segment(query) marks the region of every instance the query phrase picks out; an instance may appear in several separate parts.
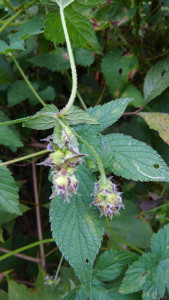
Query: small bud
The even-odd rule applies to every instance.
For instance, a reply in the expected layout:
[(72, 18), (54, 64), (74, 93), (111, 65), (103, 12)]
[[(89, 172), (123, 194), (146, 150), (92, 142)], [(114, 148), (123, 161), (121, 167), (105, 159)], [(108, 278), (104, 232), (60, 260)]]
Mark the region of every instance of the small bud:
[(98, 207), (101, 212), (101, 216), (104, 215), (110, 217), (112, 220), (112, 216), (115, 215), (119, 214), (119, 211), (121, 207), (124, 208), (124, 206), (122, 202), (122, 199), (120, 195), (121, 193), (118, 192), (117, 189), (116, 185), (111, 182), (109, 177), (109, 180), (108, 178), (105, 184), (105, 182), (101, 180), (95, 184), (94, 194), (95, 198), (91, 205), (94, 205)]
[(70, 174), (65, 174), (61, 173), (61, 174), (58, 173), (53, 176), (53, 183), (54, 189), (55, 189), (50, 198), (52, 198), (56, 196), (57, 195), (62, 195), (63, 199), (66, 199), (68, 203), (69, 202), (70, 202), (71, 193), (77, 194), (78, 185), (78, 181), (74, 174), (68, 175)]

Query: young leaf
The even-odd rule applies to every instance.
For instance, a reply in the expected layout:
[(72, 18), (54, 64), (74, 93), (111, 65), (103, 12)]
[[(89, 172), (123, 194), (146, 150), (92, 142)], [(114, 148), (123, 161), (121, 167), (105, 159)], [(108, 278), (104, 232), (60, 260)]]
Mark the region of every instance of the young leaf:
[(52, 104), (53, 105), (47, 105), (38, 112), (33, 116), (27, 120), (23, 122), (23, 125), (21, 126), (31, 128), (38, 130), (44, 130), (52, 128), (56, 126), (56, 120), (55, 116), (58, 111), (58, 110), (56, 106)]
[(165, 291), (166, 286), (169, 292), (169, 250), (168, 252), (169, 244), (169, 224), (158, 231), (158, 233), (153, 235), (151, 243), (151, 252), (143, 254), (138, 260), (131, 265), (127, 271), (124, 279), (120, 289), (120, 292), (127, 294), (142, 290), (143, 290), (143, 300), (158, 299), (163, 298)]
[(84, 123), (89, 124), (99, 124), (97, 120), (89, 114), (83, 110), (78, 107), (74, 106), (72, 106), (72, 107), (67, 113), (64, 117), (64, 118), (69, 125), (75, 125)]
[(109, 165), (109, 169), (117, 176), (122, 176), (127, 179), (131, 179), (135, 181), (139, 180), (142, 181), (169, 181), (169, 169), (168, 167), (158, 153), (149, 146), (144, 143), (131, 138), (130, 136), (126, 136), (122, 134), (109, 134), (111, 135), (104, 136), (102, 140), (106, 139), (106, 140), (113, 152), (113, 157)]
[(79, 125), (78, 128), (78, 133), (82, 135), (83, 134), (87, 134), (95, 135), (102, 131), (108, 127), (116, 122), (120, 117), (126, 108), (127, 106), (132, 100), (131, 98), (123, 98), (125, 99), (120, 99), (113, 101), (111, 101), (103, 105), (100, 105), (93, 108), (89, 108), (86, 113), (88, 113), (97, 120), (99, 124), (97, 125)]
[(138, 60), (133, 54), (122, 56), (119, 50), (119, 49), (114, 48), (110, 53), (105, 54), (101, 66), (104, 77), (108, 85), (110, 92), (113, 96), (113, 97), (117, 97), (121, 96), (122, 91), (124, 90), (128, 82), (132, 79), (134, 75), (138, 70)]
[(98, 258), (94, 267), (93, 274), (94, 277), (101, 281), (110, 281), (116, 279), (120, 274), (126, 270), (128, 264), (130, 264), (134, 262), (138, 257), (138, 255), (132, 252), (121, 250), (108, 250), (110, 251), (106, 251)]
[(12, 176), (10, 170), (5, 166), (1, 167), (0, 168), (0, 179), (1, 177), (0, 184), (0, 210), (4, 211), (5, 212), (13, 213), (19, 215), (21, 215), (22, 214), (20, 208), (19, 209), (18, 192), (18, 187), (17, 187), (13, 177)]
[(93, 263), (100, 246), (104, 229), (104, 218), (99, 218), (99, 212), (94, 208), (89, 206), (92, 201), (91, 193), (93, 192), (95, 180), (91, 172), (83, 165), (80, 165), (76, 174), (79, 181), (78, 195), (73, 195), (70, 204), (62, 201), (64, 200), (60, 196), (53, 198), (50, 210), (50, 215), (51, 227), (56, 243), (59, 247), (65, 258), (73, 268), (83, 285), (90, 289), (91, 275)]
[(161, 138), (169, 145), (169, 114), (165, 113), (152, 113), (142, 112), (144, 113), (139, 113), (140, 116), (143, 117), (143, 118), (149, 126), (150, 128), (158, 131)]
[(144, 93), (145, 101), (148, 102), (156, 97), (162, 93), (169, 85), (168, 76), (169, 78), (169, 58), (167, 58), (165, 59), (160, 61), (149, 70), (145, 78), (144, 87)]
[[(77, 47), (86, 48), (92, 50), (94, 50), (100, 52), (100, 46), (97, 40), (95, 32), (93, 27), (90, 21), (84, 16), (77, 11), (75, 11), (71, 6), (69, 7), (68, 7), (64, 10), (65, 18), (71, 42)], [(59, 11), (54, 9), (49, 12), (46, 17), (45, 26), (45, 34), (46, 38), (57, 44), (61, 43), (62, 44), (64, 43), (65, 39), (62, 27)]]
[[(4, 145), (10, 148), (11, 150), (11, 147), (16, 147), (16, 148), (20, 147), (24, 146), (23, 145), (19, 138), (17, 134), (17, 132), (13, 126), (0, 126), (0, 144)], [(0, 114), (0, 123), (3, 122), (10, 121), (8, 117), (1, 111)]]

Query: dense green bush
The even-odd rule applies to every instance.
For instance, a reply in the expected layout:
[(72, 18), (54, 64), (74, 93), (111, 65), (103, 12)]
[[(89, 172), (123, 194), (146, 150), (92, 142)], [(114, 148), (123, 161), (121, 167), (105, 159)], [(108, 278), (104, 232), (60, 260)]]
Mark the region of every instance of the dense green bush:
[(167, 89), (169, 85), (169, 52), (167, 38), (169, 34), (169, 1), (110, 0), (42, 0), (38, 1), (12, 0), (2, 0), (0, 4), (0, 140), (1, 146), (0, 154), (0, 300), (53, 299), (75, 300), (82, 299), (107, 300), (111, 299), (132, 300), (169, 299), (169, 207), (168, 203), (169, 187), (169, 154), (168, 150), (169, 138), (169, 97)]

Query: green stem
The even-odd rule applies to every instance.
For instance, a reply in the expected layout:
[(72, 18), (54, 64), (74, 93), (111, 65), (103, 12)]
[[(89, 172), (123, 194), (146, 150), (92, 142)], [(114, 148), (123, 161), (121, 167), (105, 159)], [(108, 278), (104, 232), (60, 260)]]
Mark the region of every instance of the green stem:
[(10, 4), (7, 0), (3, 0), (4, 4), (10, 9), (13, 10), (14, 8), (14, 6)]
[(24, 117), (26, 118), (22, 118), (14, 120), (4, 122), (0, 123), (0, 126), (5, 126), (14, 124), (21, 123), (25, 121), (27, 121), (33, 117)]
[(59, 114), (61, 116), (63, 116), (69, 111), (73, 104), (77, 93), (77, 76), (76, 67), (72, 50), (71, 45), (71, 44), (68, 33), (67, 29), (66, 24), (64, 13), (64, 10), (61, 5), (60, 8), (60, 13), (63, 29), (67, 46), (70, 62), (72, 74), (72, 91), (69, 100), (67, 104), (61, 111)]
[(43, 98), (41, 98), (33, 87), (32, 85), (24, 73), (22, 69), (14, 56), (12, 56), (12, 58), (16, 66), (24, 79), (27, 84), (31, 90), (32, 92), (38, 100), (43, 106), (46, 106), (45, 102), (41, 99)]
[(106, 219), (106, 221), (108, 229), (112, 236), (120, 242), (131, 248), (141, 254), (145, 253), (144, 252), (138, 248), (122, 239), (114, 234), (109, 223), (108, 219)]
[(15, 254), (19, 253), (34, 247), (36, 246), (40, 246), (38, 245), (48, 243), (54, 242), (56, 241), (52, 238), (48, 239), (47, 239), (33, 243), (23, 247), (19, 248), (8, 253), (4, 255), (0, 256), (0, 261), (4, 260), (14, 255)]
[(57, 281), (58, 276), (60, 271), (61, 265), (64, 257), (62, 254), (62, 256), (59, 263), (56, 274), (54, 280), (55, 281)]
[(0, 167), (7, 165), (9, 165), (20, 161), (27, 160), (27, 159), (42, 155), (43, 154), (45, 154), (49, 152), (48, 150), (44, 150), (34, 153), (24, 156), (22, 156), (22, 157), (11, 160), (8, 161), (0, 164)]
[(17, 13), (7, 20), (4, 24), (0, 29), (0, 35), (3, 31), (4, 30), (5, 30), (7, 26), (11, 24), (22, 12), (22, 10), (19, 10)]

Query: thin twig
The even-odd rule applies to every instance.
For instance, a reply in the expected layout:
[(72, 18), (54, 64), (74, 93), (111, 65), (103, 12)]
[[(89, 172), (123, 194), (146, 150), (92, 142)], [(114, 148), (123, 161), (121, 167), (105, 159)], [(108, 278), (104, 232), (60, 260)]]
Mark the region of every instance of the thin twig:
[(55, 248), (51, 250), (46, 254), (45, 253), (45, 258), (52, 254), (54, 252), (59, 248), (57, 247), (55, 247)]
[(123, 116), (128, 115), (136, 115), (141, 111), (145, 108), (144, 107), (140, 107), (137, 111), (133, 112), (123, 113)]
[[(36, 167), (35, 160), (33, 160), (32, 163), (32, 169), (33, 179), (34, 195), (36, 206), (35, 208), (36, 214), (37, 225), (38, 237), (41, 242), (43, 239), (42, 228), (40, 212), (39, 198), (38, 195), (37, 180)], [(46, 270), (45, 254), (44, 249), (44, 245), (42, 244), (40, 244), (40, 250), (41, 262), (40, 262), (43, 269)]]
[[(39, 258), (32, 257), (24, 254), (14, 254), (14, 256), (18, 257), (25, 260), (31, 261), (37, 263), (39, 263), (40, 259), (39, 261)], [(10, 253), (12, 251), (5, 248), (0, 247), (0, 252), (6, 253)]]

